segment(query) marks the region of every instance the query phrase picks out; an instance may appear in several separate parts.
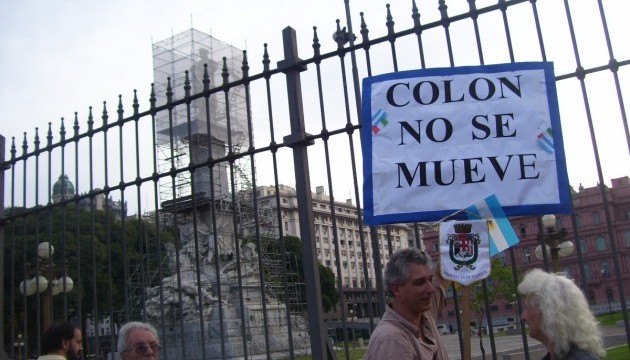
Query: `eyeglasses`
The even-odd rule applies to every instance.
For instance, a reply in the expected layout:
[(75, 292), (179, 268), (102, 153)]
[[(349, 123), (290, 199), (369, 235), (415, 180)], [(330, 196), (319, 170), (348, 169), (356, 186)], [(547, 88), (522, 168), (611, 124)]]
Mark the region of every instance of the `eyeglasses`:
[(154, 342), (149, 344), (145, 343), (138, 343), (127, 349), (124, 351), (135, 351), (135, 352), (143, 355), (147, 353), (150, 349), (154, 352), (158, 352), (161, 348), (161, 346)]

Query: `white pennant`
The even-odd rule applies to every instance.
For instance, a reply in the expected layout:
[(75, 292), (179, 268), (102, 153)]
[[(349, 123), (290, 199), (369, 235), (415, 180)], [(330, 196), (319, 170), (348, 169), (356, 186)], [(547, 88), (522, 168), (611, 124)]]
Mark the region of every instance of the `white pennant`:
[(448, 221), (440, 223), (439, 228), (440, 249), (441, 257), (441, 274), (443, 278), (459, 283), (466, 286), (486, 278), (490, 275), (491, 270), (488, 228), (488, 224), (487, 220), (471, 220), (467, 221)]

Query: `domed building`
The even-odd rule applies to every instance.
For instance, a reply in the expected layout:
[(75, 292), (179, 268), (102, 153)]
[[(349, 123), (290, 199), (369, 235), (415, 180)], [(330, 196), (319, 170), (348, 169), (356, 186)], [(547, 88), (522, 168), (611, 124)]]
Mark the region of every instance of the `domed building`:
[[(127, 216), (127, 202), (116, 201), (111, 198), (106, 198), (99, 188), (95, 188), (94, 191), (99, 193), (94, 195), (93, 200), (86, 198), (81, 194), (83, 198), (79, 200), (78, 204), (80, 208), (86, 210), (93, 208), (96, 210), (103, 210), (107, 209), (115, 218), (120, 220)], [(76, 193), (74, 185), (69, 179), (67, 175), (62, 174), (53, 185), (52, 190), (52, 199), (53, 203), (59, 203), (64, 200), (72, 200)]]
[(52, 190), (52, 199), (53, 203), (58, 203), (64, 200), (68, 200), (73, 198), (75, 194), (75, 189), (73, 183), (69, 179), (67, 175), (61, 174), (58, 179), (53, 185)]

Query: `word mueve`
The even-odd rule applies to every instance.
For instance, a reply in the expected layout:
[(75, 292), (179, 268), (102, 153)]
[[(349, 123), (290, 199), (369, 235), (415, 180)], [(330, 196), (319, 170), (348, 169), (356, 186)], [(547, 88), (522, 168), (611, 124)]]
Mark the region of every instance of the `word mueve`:
[[(537, 179), (540, 175), (536, 167), (536, 154), (530, 153), (528, 154), (514, 154), (498, 156), (477, 157), (457, 159), (432, 161), (418, 161), (412, 174), (407, 163), (394, 163), (397, 167), (398, 181), (397, 188), (416, 186), (421, 187), (426, 187), (434, 184), (442, 186), (453, 185), (459, 176), (462, 184), (482, 183), (486, 181), (486, 172), (493, 172), (502, 181), (508, 173), (516, 173), (516, 179), (521, 180)], [(429, 179), (430, 174), (433, 178)]]

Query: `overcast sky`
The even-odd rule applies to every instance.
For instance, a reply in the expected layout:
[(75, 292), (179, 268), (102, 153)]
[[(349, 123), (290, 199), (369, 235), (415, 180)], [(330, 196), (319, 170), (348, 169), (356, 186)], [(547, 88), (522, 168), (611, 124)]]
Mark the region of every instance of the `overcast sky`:
[[(140, 0), (136, 1), (114, 0), (101, 1), (81, 0), (21, 0), (0, 2), (0, 112), (0, 134), (7, 137), (7, 148), (13, 135), (21, 142), (23, 132), (27, 132), (30, 142), (35, 128), (47, 129), (48, 122), (53, 122), (53, 131), (58, 132), (59, 118), (66, 117), (66, 126), (70, 126), (76, 110), (83, 124), (89, 106), (99, 107), (106, 100), (113, 111), (119, 94), (129, 100), (137, 88), (142, 107), (146, 110), (148, 93), (153, 80), (151, 44), (193, 27), (241, 49), (247, 49), (252, 74), (260, 73), (263, 43), (268, 43), (273, 67), (282, 54), (281, 31), (285, 26), (296, 28), (301, 57), (306, 58), (311, 56), (312, 27), (317, 26), (324, 51), (332, 51), (336, 45), (330, 40), (338, 17), (345, 26), (344, 0), (297, 1), (293, 0), (270, 0), (266, 1), (240, 0), (221, 1), (209, 0)], [(598, 103), (596, 88), (590, 90), (598, 121), (607, 116), (600, 109), (610, 111), (610, 125), (607, 130), (599, 130), (598, 139), (602, 158), (608, 159), (604, 164), (605, 183), (612, 178), (628, 175), (630, 162), (616, 99), (608, 95)], [(574, 124), (565, 118), (572, 117), (568, 104), (561, 99), (560, 104), (571, 185), (595, 186), (597, 180), (588, 130), (584, 117)], [(577, 30), (581, 42), (598, 44), (594, 50), (581, 50), (585, 66), (603, 65), (608, 62), (595, 0), (572, 1), (575, 19), (591, 22), (594, 29)], [(604, 0), (613, 38), (613, 45), (617, 44), (615, 54), (618, 60), (630, 59), (626, 36), (630, 33), (630, 11), (626, 1)], [(364, 10), (372, 38), (385, 35), (385, 0), (354, 0), (350, 2), (355, 33), (359, 34), (359, 12)], [(561, 0), (547, 0), (539, 3), (544, 32), (551, 33), (555, 22), (565, 25), (558, 33), (567, 35), (563, 6)], [(575, 70), (575, 61), (570, 48), (554, 48), (552, 40), (547, 43), (548, 57), (556, 63), (556, 74), (567, 73)], [(397, 31), (412, 27), (410, 1), (391, 1)], [(419, 0), (423, 24), (438, 19), (437, 1)], [(467, 0), (447, 1), (450, 16), (467, 10)], [(576, 104), (582, 103), (578, 82), (572, 82), (568, 91), (559, 83), (559, 90), (576, 96)], [(629, 95), (628, 70), (621, 69), (622, 89)], [(485, 63), (508, 62), (510, 58), (495, 58), (488, 50)], [(476, 64), (478, 60), (475, 55), (464, 61), (456, 60), (456, 65)], [(512, 13), (515, 41), (518, 36), (519, 17)], [(608, 89), (613, 86), (608, 71), (604, 80)], [(477, 7), (481, 8), (497, 1), (478, 1)], [(524, 55), (523, 61), (541, 60)], [(588, 53), (598, 53), (600, 57), (591, 59)], [(526, 46), (517, 46), (517, 52), (523, 50)], [(523, 5), (528, 9), (531, 17), (531, 5)], [(350, 188), (341, 197), (352, 193)]]

